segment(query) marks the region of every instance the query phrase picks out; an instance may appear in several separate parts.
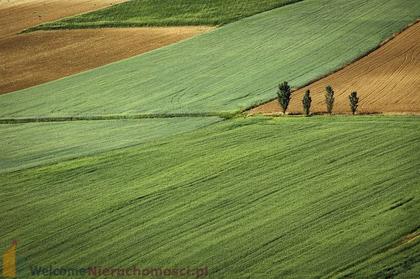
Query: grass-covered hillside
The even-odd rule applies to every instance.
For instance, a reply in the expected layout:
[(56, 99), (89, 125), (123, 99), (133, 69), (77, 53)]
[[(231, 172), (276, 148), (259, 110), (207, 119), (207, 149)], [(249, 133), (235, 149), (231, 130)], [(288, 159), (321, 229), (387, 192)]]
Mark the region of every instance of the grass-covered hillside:
[[(77, 159), (2, 174), (0, 178), (0, 250), (4, 251), (10, 240), (19, 239), (19, 278), (25, 278), (30, 265), (81, 267), (92, 265), (119, 267), (190, 266), (208, 266), (210, 278), (391, 278), (414, 278), (420, 269), (419, 209), (420, 185), (419, 177), (420, 161), (420, 120), (415, 117), (364, 117), (263, 118), (235, 119), (169, 138), (155, 138), (140, 145)], [(70, 136), (62, 141), (73, 141)]]
[(297, 2), (303, 0), (199, 0), (133, 0), (107, 8), (78, 16), (64, 19), (60, 21), (44, 24), (31, 29), (32, 30), (64, 29), (85, 28), (112, 27), (130, 27), (153, 26), (174, 26), (197, 25), (219, 25), (224, 24), (261, 12), (280, 7), (287, 4)]
[(51, 116), (70, 115), (97, 115), (121, 113), (154, 113), (236, 111), (272, 98), (275, 94), (277, 84), (287, 79), (294, 86), (303, 85), (316, 78), (326, 74), (370, 50), (420, 16), (420, 1), (414, 0), (367, 0), (307, 0), (240, 20), (211, 32), (180, 43), (120, 62), (39, 86), (9, 94), (0, 96), (0, 117)]

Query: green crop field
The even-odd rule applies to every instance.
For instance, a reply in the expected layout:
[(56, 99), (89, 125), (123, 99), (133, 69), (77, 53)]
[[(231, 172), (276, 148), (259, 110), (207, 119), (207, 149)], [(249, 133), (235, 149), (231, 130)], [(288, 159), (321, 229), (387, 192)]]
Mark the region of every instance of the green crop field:
[(2, 144), (0, 148), (0, 173), (13, 170), (45, 164), (71, 158), (90, 155), (100, 152), (135, 145), (158, 138), (172, 137), (177, 134), (201, 128), (221, 120), (215, 117), (208, 117), (204, 118), (175, 118), (145, 119), (140, 121), (132, 120), (86, 121), (47, 123), (7, 124), (0, 125), (0, 133), (2, 137)]
[(126, 113), (156, 113), (237, 111), (273, 98), (278, 83), (287, 79), (294, 86), (299, 86), (328, 73), (362, 55), (396, 32), (400, 30), (420, 16), (420, 1), (414, 0), (367, 0), (309, 0), (289, 5), (228, 24), (214, 31), (174, 45), (123, 61), (80, 74), (21, 91), (0, 96), (0, 117), (51, 116), (70, 115), (96, 115)]
[[(4, 251), (9, 240), (19, 239), (19, 275), (28, 274), (28, 265), (36, 266), (83, 267), (94, 265), (117, 267), (187, 267), (208, 266), (210, 278), (345, 278), (414, 278), (420, 269), (419, 209), (420, 119), (416, 117), (363, 116), (355, 117), (239, 118), (216, 123), (204, 128), (174, 136), (151, 139), (139, 145), (76, 159), (4, 173), (0, 177), (0, 250)], [(122, 135), (132, 136), (131, 132), (120, 131)], [(22, 129), (15, 134), (26, 135)]]
[(55, 22), (48, 23), (29, 29), (33, 30), (69, 29), (80, 28), (121, 27), (162, 26), (210, 25), (219, 25), (228, 23), (257, 13), (269, 10), (303, 0), (210, 0), (133, 0), (101, 10), (65, 19)]

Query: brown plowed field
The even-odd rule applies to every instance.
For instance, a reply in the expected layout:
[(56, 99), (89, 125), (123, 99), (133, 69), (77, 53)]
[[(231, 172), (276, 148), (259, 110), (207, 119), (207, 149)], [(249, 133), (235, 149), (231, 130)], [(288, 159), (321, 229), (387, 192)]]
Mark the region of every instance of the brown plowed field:
[(74, 0), (70, 1), (56, 0), (47, 1), (35, 0), (0, 0), (0, 94), (11, 92), (47, 82), (133, 56), (188, 38), (211, 29), (210, 27), (141, 28), (90, 29), (78, 30), (43, 31), (21, 34), (16, 34), (22, 30), (46, 21), (54, 20), (63, 17), (81, 13), (124, 1), (120, 0)]
[[(420, 22), (409, 28), (375, 51), (341, 70), (294, 92), (288, 111), (294, 113), (302, 113), (302, 98), (305, 91), (310, 88), (312, 97), (312, 111), (316, 113), (325, 112), (324, 92), (327, 85), (333, 86), (336, 97), (334, 113), (350, 113), (348, 95), (353, 91), (357, 91), (360, 98), (359, 112), (364, 113), (411, 113), (416, 114), (420, 113)], [(280, 112), (278, 102), (275, 100), (250, 110), (251, 114), (259, 113), (266, 114), (276, 113)]]

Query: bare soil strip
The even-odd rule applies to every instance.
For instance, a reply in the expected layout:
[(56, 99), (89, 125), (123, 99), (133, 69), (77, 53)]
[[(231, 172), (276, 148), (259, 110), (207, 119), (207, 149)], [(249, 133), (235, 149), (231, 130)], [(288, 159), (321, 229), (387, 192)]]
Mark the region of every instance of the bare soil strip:
[(48, 31), (43, 31), (18, 35), (0, 39), (0, 74), (1, 78), (0, 85), (0, 94), (11, 92), (47, 82), (133, 56), (179, 41), (209, 30), (207, 27), (179, 27), (175, 28), (131, 28)]
[[(302, 113), (302, 98), (305, 91), (310, 88), (312, 97), (312, 113), (322, 113), (326, 111), (324, 99), (325, 86), (332, 85), (336, 94), (336, 99), (334, 109), (334, 113), (350, 113), (348, 95), (353, 91), (357, 91), (360, 98), (359, 113), (383, 113), (396, 114), (403, 113), (420, 114), (420, 23), (418, 22), (375, 51), (341, 70), (294, 92), (288, 111), (292, 113)], [(279, 103), (275, 100), (248, 111), (252, 114), (273, 114), (280, 112)]]
[(94, 29), (53, 31), (18, 34), (22, 30), (41, 23), (101, 8), (127, 0), (74, 0), (70, 1), (56, 0), (0, 0), (0, 94), (7, 93), (37, 85), (133, 56), (188, 38), (211, 29), (210, 27), (143, 28)]

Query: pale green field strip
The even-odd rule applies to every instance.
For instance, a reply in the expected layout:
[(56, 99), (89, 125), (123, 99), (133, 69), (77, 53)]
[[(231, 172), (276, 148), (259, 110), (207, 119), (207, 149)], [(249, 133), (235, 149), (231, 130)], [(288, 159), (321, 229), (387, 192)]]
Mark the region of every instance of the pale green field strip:
[(418, 117), (367, 117), (258, 118), (236, 119), (219, 123), (197, 131), (88, 157), (0, 175), (0, 252), (13, 239), (19, 239), (19, 255), (23, 259), (17, 267), (20, 274), (29, 273), (25, 264), (73, 267), (96, 265), (115, 267), (209, 266), (210, 278), (344, 278), (387, 278), (409, 278), (420, 269), (420, 237), (406, 238), (419, 234), (420, 186), (419, 176), (420, 162), (420, 121)]
[(2, 142), (0, 149), (0, 173), (62, 161), (129, 146), (138, 145), (161, 138), (169, 138), (177, 134), (192, 131), (212, 124), (222, 119), (215, 117), (205, 118), (187, 118), (157, 119), (94, 121), (82, 121), (55, 123), (6, 124), (0, 125), (0, 131)]
[(306, 84), (352, 61), (375, 47), (394, 33), (399, 31), (420, 16), (420, 1), (414, 0), (366, 0), (307, 0), (253, 16), (225, 26), (214, 31), (174, 45), (87, 72), (17, 92), (0, 96), (0, 118), (19, 117), (77, 116), (114, 114), (231, 112), (240, 110), (273, 98), (278, 83), (288, 79), (294, 87)]

